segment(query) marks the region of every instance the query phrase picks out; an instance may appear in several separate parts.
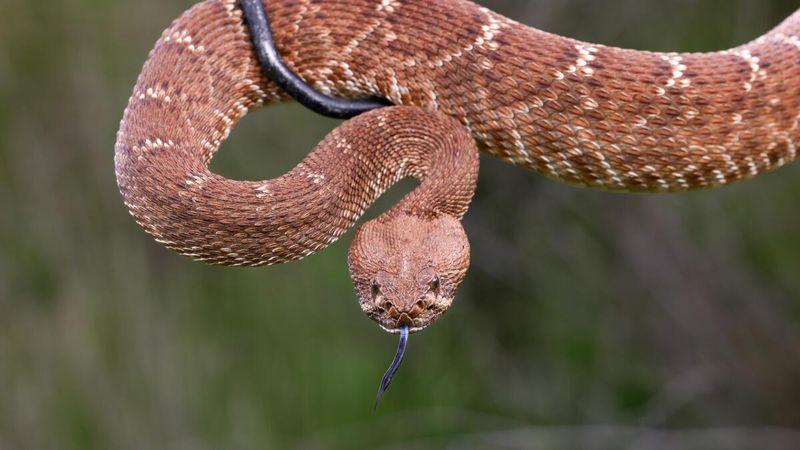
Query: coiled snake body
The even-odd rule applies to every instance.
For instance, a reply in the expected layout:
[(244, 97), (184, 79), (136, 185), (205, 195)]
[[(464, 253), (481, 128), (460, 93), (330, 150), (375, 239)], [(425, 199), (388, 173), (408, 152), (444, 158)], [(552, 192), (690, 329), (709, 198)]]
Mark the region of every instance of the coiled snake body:
[(134, 218), (162, 244), (183, 254), (214, 264), (262, 265), (300, 258), (324, 247), (346, 231), (377, 196), (402, 177), (413, 176), (424, 180), (400, 205), (359, 229), (350, 252), (350, 267), (362, 308), (385, 329), (424, 328), (448, 308), (468, 266), (469, 248), (459, 221), (474, 191), (478, 165), (476, 147), (502, 159), (569, 183), (618, 191), (677, 191), (718, 186), (751, 177), (794, 160), (800, 140), (800, 12), (749, 44), (726, 51), (702, 54), (655, 53), (606, 47), (565, 38), (525, 26), (464, 0), (272, 0), (265, 2), (280, 51), (290, 67), (322, 93), (343, 97), (382, 96), (401, 106), (382, 109), (359, 116), (336, 129), (294, 170), (276, 179), (258, 182), (229, 180), (209, 172), (207, 163), (238, 120), (254, 107), (287, 99), (260, 71), (242, 15), (234, 0), (206, 0), (187, 11), (164, 32), (143, 68), (119, 128), (115, 162), (118, 185)]

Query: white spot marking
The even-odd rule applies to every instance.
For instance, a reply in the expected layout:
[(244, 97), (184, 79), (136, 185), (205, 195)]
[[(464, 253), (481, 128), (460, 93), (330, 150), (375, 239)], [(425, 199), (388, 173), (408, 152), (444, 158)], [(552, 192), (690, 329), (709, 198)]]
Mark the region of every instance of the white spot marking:
[(579, 54), (574, 64), (568, 67), (567, 71), (571, 73), (580, 73), (587, 76), (593, 75), (594, 71), (591, 67), (588, 67), (588, 63), (595, 60), (595, 53), (598, 53), (598, 48), (578, 43), (575, 47)]
[(682, 56), (675, 54), (665, 54), (661, 55), (661, 59), (669, 63), (671, 67), (671, 78), (665, 82), (666, 87), (675, 87), (686, 88), (691, 84), (691, 80), (687, 78), (684, 78), (684, 74), (687, 69), (686, 65), (682, 63)]

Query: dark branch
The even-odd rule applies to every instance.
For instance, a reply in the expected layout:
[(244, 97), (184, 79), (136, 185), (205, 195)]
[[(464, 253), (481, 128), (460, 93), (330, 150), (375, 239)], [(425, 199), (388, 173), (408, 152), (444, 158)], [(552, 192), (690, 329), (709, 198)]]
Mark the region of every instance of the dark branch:
[(378, 97), (356, 100), (350, 100), (331, 97), (316, 91), (290, 69), (283, 61), (278, 53), (265, 10), (261, 0), (240, 0), (245, 19), (250, 29), (254, 46), (264, 74), (288, 94), (304, 106), (320, 114), (330, 117), (342, 119), (350, 118), (365, 112), (385, 106), (391, 105), (390, 101)]

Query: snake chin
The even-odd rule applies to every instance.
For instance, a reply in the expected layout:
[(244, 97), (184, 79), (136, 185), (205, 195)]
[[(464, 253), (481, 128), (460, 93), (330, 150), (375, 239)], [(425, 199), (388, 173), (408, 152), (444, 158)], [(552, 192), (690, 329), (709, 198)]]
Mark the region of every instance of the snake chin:
[(458, 219), (444, 215), (432, 219), (405, 214), (386, 218), (379, 218), (366, 223), (358, 230), (351, 246), (348, 261), (352, 279), (364, 313), (378, 323), (381, 328), (390, 333), (398, 333), (401, 326), (407, 325), (411, 332), (420, 331), (438, 319), (452, 304), (456, 291), (463, 279), (469, 264), (469, 244), (465, 233)]

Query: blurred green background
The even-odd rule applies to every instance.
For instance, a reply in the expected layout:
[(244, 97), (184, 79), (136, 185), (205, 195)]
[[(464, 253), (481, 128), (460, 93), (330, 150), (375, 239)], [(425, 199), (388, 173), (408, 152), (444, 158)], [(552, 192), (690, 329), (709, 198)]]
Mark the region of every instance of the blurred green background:
[[(208, 267), (162, 249), (131, 220), (118, 194), (113, 173), (113, 146), (118, 123), (141, 65), (159, 34), (190, 2), (174, 0), (36, 2), (3, 0), (0, 7), (0, 449), (645, 449), (799, 449), (800, 443), (800, 168), (797, 164), (725, 189), (678, 195), (615, 195), (562, 185), (484, 157), (478, 194), (464, 223), (472, 241), (473, 265), (452, 309), (440, 322), (411, 338), (407, 360), (376, 414), (370, 412), (377, 385), (397, 342), (360, 313), (344, 262), (352, 232), (322, 253), (282, 266), (253, 269)], [(482, 3), (518, 20), (551, 31), (594, 42), (652, 50), (697, 51), (731, 47), (760, 35), (800, 6), (797, 0), (488, 0)], [(335, 123), (290, 104), (246, 116), (211, 166), (230, 177), (257, 179), (275, 176), (294, 166)], [(370, 211), (373, 216), (404, 192), (401, 186)]]

